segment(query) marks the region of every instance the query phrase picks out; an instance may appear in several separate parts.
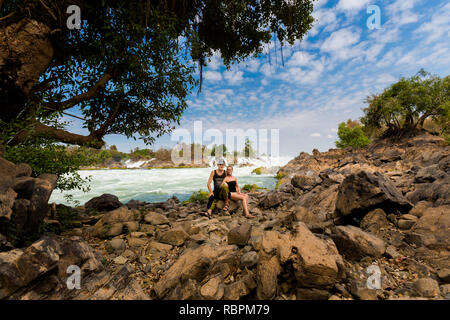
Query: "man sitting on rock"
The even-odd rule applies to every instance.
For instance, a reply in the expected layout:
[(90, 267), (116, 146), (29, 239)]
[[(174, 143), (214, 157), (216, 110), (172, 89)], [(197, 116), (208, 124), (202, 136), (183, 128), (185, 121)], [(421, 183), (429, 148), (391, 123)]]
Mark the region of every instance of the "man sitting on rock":
[[(225, 167), (225, 163), (224, 159), (219, 159), (217, 163), (218, 165), (218, 169), (212, 171), (209, 177), (207, 185), (210, 195), (207, 206), (207, 212), (205, 215), (210, 218), (212, 214), (212, 211), (215, 207), (217, 200), (222, 200), (225, 202), (224, 211), (228, 211), (229, 205), (229, 191), (227, 185), (221, 185), (226, 176)], [(214, 182), (214, 190), (211, 189), (211, 182)]]

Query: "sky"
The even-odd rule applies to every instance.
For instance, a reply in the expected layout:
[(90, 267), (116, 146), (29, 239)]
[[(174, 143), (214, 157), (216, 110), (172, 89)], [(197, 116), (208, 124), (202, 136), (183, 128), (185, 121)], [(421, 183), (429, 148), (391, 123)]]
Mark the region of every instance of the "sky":
[[(127, 152), (136, 147), (157, 149), (161, 147), (170, 147), (176, 144), (175, 138), (180, 132), (189, 132), (194, 139), (194, 123), (201, 124), (202, 130), (196, 133), (197, 141), (207, 145), (219, 142), (208, 138), (215, 133), (225, 136), (227, 130), (241, 130), (249, 135), (258, 151), (276, 155), (293, 157), (304, 151), (310, 153), (315, 148), (324, 151), (335, 147), (338, 123), (351, 119), (357, 119), (363, 115), (364, 100), (368, 95), (378, 93), (401, 77), (410, 77), (422, 69), (442, 77), (450, 73), (450, 2), (437, 0), (428, 1), (408, 0), (320, 0), (315, 2), (313, 15), (316, 20), (306, 37), (291, 47), (284, 46), (281, 54), (279, 41), (269, 43), (262, 58), (251, 58), (227, 70), (221, 61), (220, 53), (216, 52), (203, 73), (202, 92), (197, 96), (197, 87), (187, 99), (188, 107), (175, 134), (167, 135), (157, 139), (154, 145), (147, 146), (140, 140), (135, 140), (117, 135), (105, 136), (107, 145), (116, 145), (120, 151)], [(376, 11), (367, 11), (370, 5), (376, 5), (380, 10), (380, 29), (368, 27), (367, 22)], [(72, 122), (68, 129), (78, 133), (86, 134), (78, 119), (66, 118)], [(228, 149), (234, 149), (231, 142)]]

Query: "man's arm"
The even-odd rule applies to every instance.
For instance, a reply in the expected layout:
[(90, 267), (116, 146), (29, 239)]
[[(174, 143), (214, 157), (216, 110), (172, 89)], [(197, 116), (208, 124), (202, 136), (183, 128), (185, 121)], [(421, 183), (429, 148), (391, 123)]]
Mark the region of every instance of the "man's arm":
[(210, 175), (208, 180), (207, 187), (210, 193), (210, 195), (213, 195), (213, 192), (211, 187), (211, 183), (213, 179), (214, 175), (214, 171), (212, 171)]

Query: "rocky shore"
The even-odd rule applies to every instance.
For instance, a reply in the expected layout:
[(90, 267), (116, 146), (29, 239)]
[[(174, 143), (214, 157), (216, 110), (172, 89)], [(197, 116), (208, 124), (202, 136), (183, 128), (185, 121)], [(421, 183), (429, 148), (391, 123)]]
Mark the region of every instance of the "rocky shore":
[[(218, 211), (212, 219), (202, 216), (206, 205), (199, 203), (182, 204), (175, 198), (159, 203), (129, 202), (123, 205), (114, 195), (104, 195), (91, 200), (81, 207), (71, 208), (59, 205), (52, 210), (47, 203), (54, 186), (54, 176), (30, 177), (32, 171), (25, 165), (16, 165), (0, 159), (0, 299), (258, 299), (305, 300), (450, 299), (450, 149), (440, 137), (425, 134), (399, 141), (380, 140), (363, 149), (332, 150), (325, 152), (302, 153), (278, 171), (280, 182), (276, 190), (249, 193), (249, 209), (257, 218), (247, 221), (237, 203), (231, 203), (231, 215)], [(37, 232), (42, 221), (53, 230), (29, 245), (14, 247), (18, 240)], [(69, 290), (66, 284), (70, 264), (81, 268), (81, 288)], [(63, 211), (71, 217), (67, 228), (62, 228), (61, 217)]]

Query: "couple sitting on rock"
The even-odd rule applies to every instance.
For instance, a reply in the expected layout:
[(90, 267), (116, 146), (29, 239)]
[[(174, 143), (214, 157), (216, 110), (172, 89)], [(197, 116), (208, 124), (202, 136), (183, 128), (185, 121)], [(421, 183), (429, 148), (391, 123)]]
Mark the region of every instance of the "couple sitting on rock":
[[(248, 195), (241, 193), (236, 177), (233, 176), (233, 166), (228, 166), (225, 172), (225, 162), (222, 158), (218, 162), (218, 169), (212, 171), (209, 177), (207, 186), (210, 193), (210, 195), (207, 206), (207, 211), (206, 216), (211, 218), (212, 211), (215, 207), (218, 200), (223, 200), (225, 204), (223, 208), (223, 211), (227, 212), (229, 208), (229, 200), (238, 200), (242, 202), (244, 215), (248, 218), (254, 218), (254, 216), (249, 213), (248, 206)], [(211, 182), (214, 182), (214, 190), (211, 189)]]

